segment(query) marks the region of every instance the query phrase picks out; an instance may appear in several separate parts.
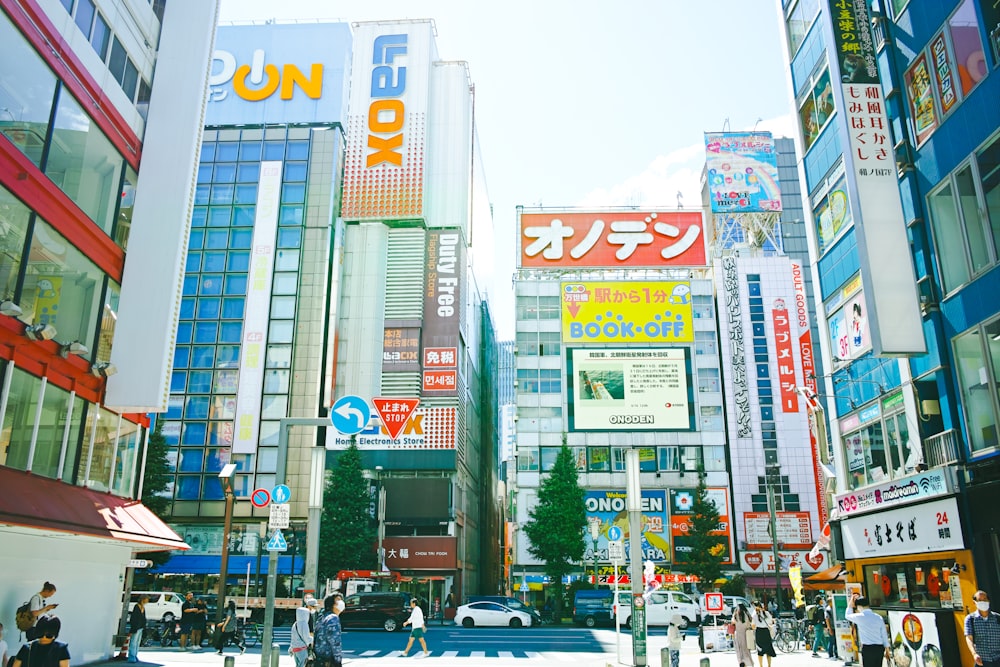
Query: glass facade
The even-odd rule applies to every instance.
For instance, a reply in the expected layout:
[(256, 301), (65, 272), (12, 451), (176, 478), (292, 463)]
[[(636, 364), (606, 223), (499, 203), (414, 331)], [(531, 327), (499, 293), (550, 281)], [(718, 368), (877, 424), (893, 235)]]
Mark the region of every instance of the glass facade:
[[(206, 131), (203, 142), (171, 384), (171, 397), (163, 432), (174, 450), (170, 458), (176, 476), (172, 494), (177, 501), (216, 500), (223, 497), (217, 474), (228, 461), (238, 465), (233, 487), (238, 496), (247, 496), (253, 487), (273, 485), (277, 456), (278, 420), (287, 416), (291, 377), (292, 345), (294, 340), (310, 144), (307, 127)], [(261, 160), (283, 162), (281, 193), (264, 377), (258, 453), (231, 455), (239, 378), (239, 368)]]

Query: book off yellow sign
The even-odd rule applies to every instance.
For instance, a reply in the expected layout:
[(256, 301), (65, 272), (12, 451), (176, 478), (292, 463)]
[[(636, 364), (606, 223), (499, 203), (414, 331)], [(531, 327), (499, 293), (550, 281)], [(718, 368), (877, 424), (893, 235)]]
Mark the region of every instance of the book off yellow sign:
[(569, 343), (688, 343), (694, 341), (693, 316), (689, 282), (563, 282), (561, 294), (562, 341)]

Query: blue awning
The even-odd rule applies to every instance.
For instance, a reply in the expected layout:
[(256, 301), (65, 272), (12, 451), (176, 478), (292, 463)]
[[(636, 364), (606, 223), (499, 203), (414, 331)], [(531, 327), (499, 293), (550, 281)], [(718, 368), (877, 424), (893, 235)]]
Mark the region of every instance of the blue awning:
[[(154, 574), (219, 574), (221, 557), (217, 555), (183, 554), (176, 554), (163, 565), (153, 568), (149, 571)], [(257, 556), (229, 556), (227, 568), (229, 576), (246, 575), (248, 563), (250, 568), (250, 573), (253, 577), (257, 571)], [(278, 559), (278, 575), (303, 574), (305, 557), (301, 556), (290, 556), (280, 555)], [(268, 556), (262, 556), (260, 560), (260, 574), (265, 575), (268, 571)]]

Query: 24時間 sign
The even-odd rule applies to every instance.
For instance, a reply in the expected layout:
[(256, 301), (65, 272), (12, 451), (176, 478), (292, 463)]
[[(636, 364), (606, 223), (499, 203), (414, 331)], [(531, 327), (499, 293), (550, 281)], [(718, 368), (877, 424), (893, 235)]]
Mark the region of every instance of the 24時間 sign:
[(521, 213), (520, 218), (520, 243), (519, 266), (526, 268), (609, 268), (630, 267), (703, 266), (707, 265), (702, 213), (693, 211), (653, 212), (626, 211), (612, 212), (565, 212), (554, 211), (542, 213)]
[(573, 343), (603, 342), (608, 343), (664, 343), (693, 342), (692, 308), (689, 282), (578, 282), (562, 284), (562, 341)]

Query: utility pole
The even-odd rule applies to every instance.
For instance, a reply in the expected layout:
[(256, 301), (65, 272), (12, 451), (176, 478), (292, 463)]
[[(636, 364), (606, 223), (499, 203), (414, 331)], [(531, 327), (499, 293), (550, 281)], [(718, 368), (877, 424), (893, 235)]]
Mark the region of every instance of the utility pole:
[(631, 448), (626, 450), (626, 479), (627, 483), (626, 496), (629, 525), (629, 547), (630, 564), (629, 568), (632, 598), (632, 619), (633, 663), (634, 667), (643, 667), (647, 664), (645, 605), (643, 578), (641, 499), (641, 492), (639, 454), (637, 449)]
[(776, 465), (768, 465), (766, 469), (765, 477), (768, 496), (770, 530), (772, 542), (772, 555), (774, 563), (775, 585), (775, 601), (779, 608), (779, 613), (781, 604), (780, 593), (780, 563), (778, 539), (776, 528), (776, 500), (774, 486), (780, 483), (780, 468)]
[(594, 582), (595, 588), (599, 584), (598, 577), (598, 558), (597, 547), (600, 527), (601, 523), (600, 519), (592, 516), (589, 520), (589, 530), (592, 541), (594, 572)]

